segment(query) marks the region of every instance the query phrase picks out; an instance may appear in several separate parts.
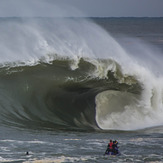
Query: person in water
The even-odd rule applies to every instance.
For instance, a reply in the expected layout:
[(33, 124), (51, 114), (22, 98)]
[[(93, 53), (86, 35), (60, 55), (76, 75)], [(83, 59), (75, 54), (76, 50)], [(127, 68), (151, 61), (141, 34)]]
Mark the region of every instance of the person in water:
[(112, 149), (113, 148), (112, 150), (113, 154), (117, 154), (118, 153), (118, 149), (116, 141), (113, 141)]
[(112, 145), (113, 147), (113, 143), (111, 139), (110, 142), (108, 144), (107, 149), (105, 153), (105, 154), (109, 154), (107, 153), (112, 152), (113, 148)]
[(115, 139), (115, 141), (110, 140), (110, 143), (108, 143), (107, 149), (105, 153), (105, 154), (109, 154), (110, 151), (113, 155), (115, 155), (119, 153), (118, 149), (118, 145), (117, 147), (118, 143)]
[(118, 143), (115, 139), (115, 143), (117, 147)]

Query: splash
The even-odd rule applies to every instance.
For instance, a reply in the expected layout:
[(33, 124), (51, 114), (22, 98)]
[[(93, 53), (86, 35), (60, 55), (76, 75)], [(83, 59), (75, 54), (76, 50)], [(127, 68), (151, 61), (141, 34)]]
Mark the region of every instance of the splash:
[[(106, 91), (101, 93), (96, 96), (96, 120), (101, 128), (106, 130), (110, 129), (117, 130), (134, 130), (146, 128), (156, 126), (161, 126), (163, 123), (162, 117), (163, 113), (163, 85), (162, 68), (162, 64), (160, 64), (160, 60), (162, 57), (159, 51), (155, 52), (146, 44), (142, 44), (142, 41), (138, 42), (138, 39), (135, 45), (139, 45), (137, 51), (141, 52), (136, 57), (135, 46), (128, 54), (131, 58), (131, 62), (123, 66), (123, 74), (134, 76), (138, 80), (141, 85), (143, 90), (142, 90), (141, 94), (135, 94), (124, 91)], [(126, 47), (126, 52), (128, 49)]]

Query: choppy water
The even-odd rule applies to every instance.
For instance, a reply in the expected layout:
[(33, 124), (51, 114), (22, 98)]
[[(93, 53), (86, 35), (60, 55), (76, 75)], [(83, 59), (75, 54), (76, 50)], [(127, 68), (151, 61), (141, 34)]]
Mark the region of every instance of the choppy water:
[[(55, 162), (53, 163), (60, 162), (58, 163), (64, 162), (68, 163), (69, 162), (88, 162), (92, 163), (97, 162), (97, 163), (102, 162), (150, 162), (162, 162), (163, 158), (162, 153), (163, 149), (162, 145), (163, 141), (162, 137), (163, 133), (162, 127), (158, 128), (146, 130), (130, 132), (115, 131), (103, 132), (61, 132), (41, 130), (28, 130), (7, 129), (1, 134), (0, 147), (1, 162)], [(119, 142), (119, 148), (121, 152), (121, 156), (105, 156), (103, 155), (106, 149), (109, 138), (117, 139)], [(29, 155), (25, 155), (28, 150)]]
[[(0, 162), (36, 162), (41, 159), (44, 162), (108, 162), (108, 160), (115, 162), (161, 162), (163, 159), (162, 154), (163, 96), (162, 60), (163, 54), (163, 18), (129, 18), (81, 19), (23, 18), (0, 18), (0, 83), (0, 126), (1, 131), (0, 142)], [(115, 157), (103, 156), (109, 139), (115, 139), (119, 141), (121, 156)], [(29, 155), (26, 155), (26, 151), (29, 151)]]

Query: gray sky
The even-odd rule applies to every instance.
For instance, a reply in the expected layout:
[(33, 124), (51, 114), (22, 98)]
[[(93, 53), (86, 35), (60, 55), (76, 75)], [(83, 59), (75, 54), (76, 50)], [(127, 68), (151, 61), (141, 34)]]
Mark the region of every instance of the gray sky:
[(163, 0), (0, 0), (0, 17), (13, 16), (48, 16), (52, 17), (65, 16), (63, 17), (68, 16), (72, 17), (73, 16), (100, 17), (155, 17), (163, 17)]

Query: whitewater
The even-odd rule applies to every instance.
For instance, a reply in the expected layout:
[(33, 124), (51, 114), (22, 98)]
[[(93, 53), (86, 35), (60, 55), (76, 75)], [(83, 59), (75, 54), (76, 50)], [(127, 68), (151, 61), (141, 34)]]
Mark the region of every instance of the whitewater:
[[(148, 147), (148, 142), (151, 141), (163, 143), (161, 137), (163, 121), (163, 71), (162, 62), (163, 58), (162, 39), (162, 31), (160, 26), (155, 27), (155, 22), (163, 26), (162, 19), (134, 18), (134, 25), (132, 18), (89, 19), (79, 18), (21, 18), (0, 18), (0, 124), (1, 130), (4, 133), (0, 141), (1, 145), (1, 161), (12, 162), (16, 161), (21, 162), (39, 160), (43, 162), (82, 162), (86, 161), (93, 162), (102, 162), (109, 161), (104, 157), (98, 156), (99, 149), (104, 152), (108, 137), (118, 139), (125, 147), (120, 148), (124, 151), (126, 150), (128, 154), (123, 154), (116, 162), (130, 160), (135, 160), (136, 154), (129, 155), (129, 149), (133, 147), (136, 143), (144, 148)], [(138, 160), (151, 160), (154, 158), (158, 161), (163, 160), (159, 152), (160, 148), (156, 152), (156, 156), (147, 156), (150, 152), (145, 151), (144, 154), (139, 156)], [(155, 140), (151, 134), (159, 132)], [(30, 152), (30, 156), (24, 156), (25, 150)], [(72, 156), (72, 152), (76, 149), (75, 145), (79, 147), (79, 151), (77, 150)], [(144, 22), (146, 28), (135, 28), (135, 26), (142, 27)], [(88, 151), (87, 146), (88, 141), (91, 146)], [(158, 28), (158, 33), (155, 35), (155, 28)], [(119, 30), (119, 25), (124, 28)], [(149, 22), (151, 26), (148, 32)], [(88, 154), (90, 150), (94, 154)], [(131, 31), (127, 28), (129, 24)], [(130, 143), (126, 143), (127, 138)], [(83, 153), (84, 148), (87, 152)], [(12, 133), (13, 137), (8, 133)], [(61, 142), (65, 142), (64, 146)], [(138, 154), (142, 152), (138, 150)], [(12, 153), (11, 157), (8, 153)], [(93, 150), (97, 147), (96, 151)], [(19, 156), (15, 153), (18, 152)]]

